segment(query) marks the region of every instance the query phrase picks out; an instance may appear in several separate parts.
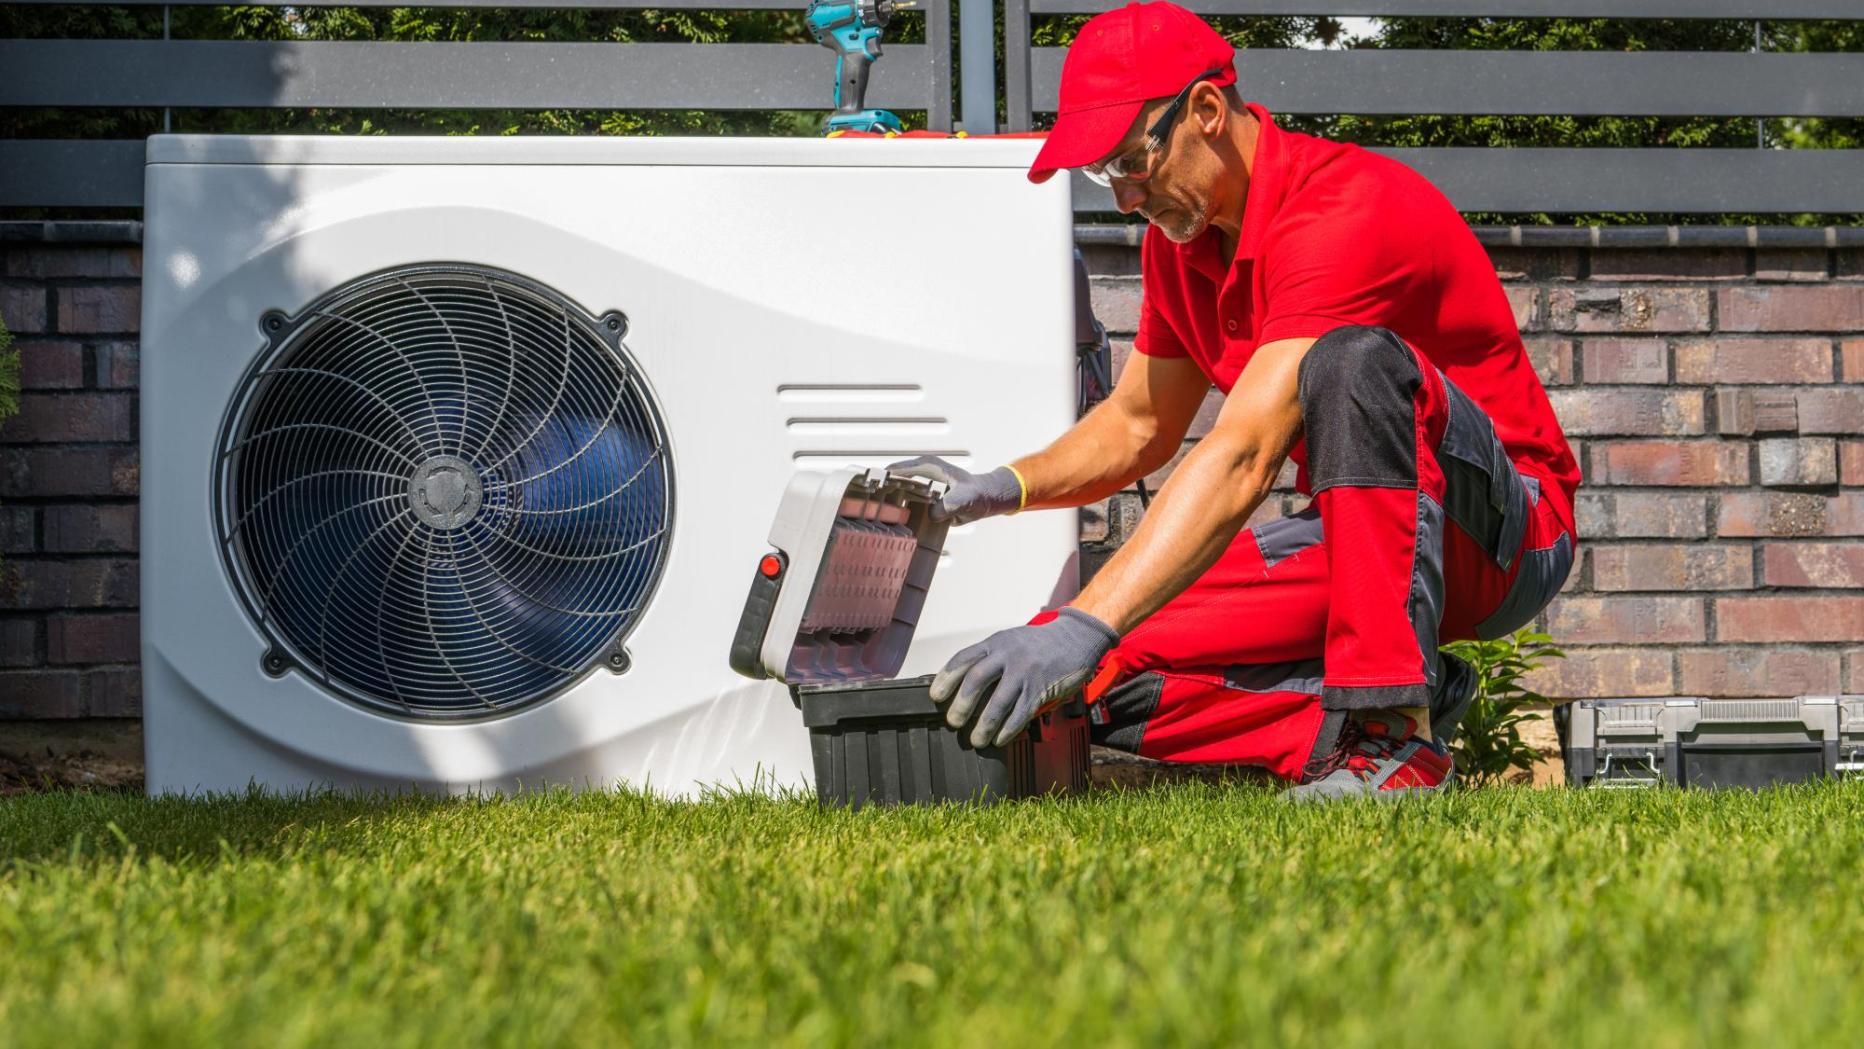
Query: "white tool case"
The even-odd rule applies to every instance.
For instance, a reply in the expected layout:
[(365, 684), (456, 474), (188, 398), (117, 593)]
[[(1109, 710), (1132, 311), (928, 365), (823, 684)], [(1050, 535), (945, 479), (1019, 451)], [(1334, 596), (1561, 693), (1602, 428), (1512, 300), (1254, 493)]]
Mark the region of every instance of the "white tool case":
[(730, 651), (732, 669), (750, 678), (777, 678), (787, 684), (810, 732), (818, 794), (824, 805), (902, 804), (949, 800), (996, 800), (1086, 788), (1090, 744), (1085, 712), (1078, 699), (1040, 716), (1025, 734), (1003, 748), (972, 748), (967, 736), (948, 728), (929, 694), (930, 676), (897, 680), (943, 549), (948, 525), (930, 519), (936, 490), (926, 481), (851, 467), (795, 474), (783, 497), (769, 536), (772, 549), (760, 558)]
[(1856, 774), (1864, 769), (1864, 696), (1824, 695), (1777, 699), (1608, 699), (1579, 701), (1571, 706), (1566, 753), (1569, 781), (1575, 785), (1637, 787), (1664, 784), (1710, 787), (1754, 787)]

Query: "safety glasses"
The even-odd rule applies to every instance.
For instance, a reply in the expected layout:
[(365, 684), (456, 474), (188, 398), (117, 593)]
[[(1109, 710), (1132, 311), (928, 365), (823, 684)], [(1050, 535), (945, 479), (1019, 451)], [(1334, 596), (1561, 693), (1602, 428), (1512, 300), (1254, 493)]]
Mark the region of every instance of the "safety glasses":
[(1139, 182), (1151, 177), (1157, 157), (1161, 155), (1169, 132), (1190, 91), (1197, 83), (1221, 75), (1225, 70), (1217, 69), (1199, 75), (1183, 88), (1146, 130), (1140, 144), (1105, 161), (1084, 166), (1080, 169), (1093, 183), (1109, 187), (1115, 178), (1130, 182)]

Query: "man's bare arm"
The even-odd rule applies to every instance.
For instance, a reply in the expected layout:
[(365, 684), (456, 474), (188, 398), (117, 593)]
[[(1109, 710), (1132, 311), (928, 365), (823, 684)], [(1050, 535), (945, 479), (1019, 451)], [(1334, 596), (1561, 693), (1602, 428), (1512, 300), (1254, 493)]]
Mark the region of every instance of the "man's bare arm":
[(1124, 634), (1181, 592), (1214, 564), (1270, 489), (1302, 429), (1297, 380), (1300, 362), (1315, 339), (1281, 340), (1259, 347), (1238, 379), (1213, 428), (1184, 459), (1154, 499), (1138, 531), (1101, 569), (1072, 605)]
[(1078, 506), (1104, 498), (1166, 463), (1179, 447), (1211, 384), (1189, 358), (1155, 358), (1133, 353), (1110, 396), (1047, 448), (1011, 464), (1026, 485), (1025, 509)]

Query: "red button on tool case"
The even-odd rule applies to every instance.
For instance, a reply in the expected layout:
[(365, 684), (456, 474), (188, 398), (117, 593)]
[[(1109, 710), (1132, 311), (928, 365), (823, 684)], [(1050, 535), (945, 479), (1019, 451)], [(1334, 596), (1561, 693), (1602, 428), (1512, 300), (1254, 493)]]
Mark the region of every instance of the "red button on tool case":
[(890, 805), (955, 800), (990, 801), (1086, 789), (1090, 742), (1085, 711), (1077, 698), (1039, 716), (1025, 733), (1004, 747), (973, 748), (966, 735), (949, 728), (929, 695), (930, 677), (894, 680), (905, 658), (945, 540), (947, 525), (930, 520), (935, 488), (923, 480), (852, 467), (826, 473), (801, 472), (789, 483), (770, 533), (771, 550), (754, 565), (751, 588), (729, 653), (732, 668), (750, 678), (777, 678), (787, 683), (810, 731), (817, 791), (823, 805)]

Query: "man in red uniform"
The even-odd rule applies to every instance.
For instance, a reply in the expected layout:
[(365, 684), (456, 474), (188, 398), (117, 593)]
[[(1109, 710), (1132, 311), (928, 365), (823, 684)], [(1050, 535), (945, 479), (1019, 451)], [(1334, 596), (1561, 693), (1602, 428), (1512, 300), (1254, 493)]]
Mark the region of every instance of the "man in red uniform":
[[(1193, 13), (1163, 2), (1128, 5), (1088, 21), (1064, 61), (1057, 122), (1029, 174), (1034, 182), (1075, 166), (1112, 189), (1119, 209), (1151, 220), (1142, 248), (1144, 298), (1135, 349), (1110, 398), (1045, 450), (983, 475), (926, 458), (899, 468), (949, 482), (943, 511), (959, 522), (1030, 508), (1078, 506), (1113, 494), (1171, 459), (1212, 384), (1226, 395), (1218, 420), (1162, 486), (1141, 526), (1070, 605), (959, 652), (933, 682), (933, 695), (977, 745), (1008, 742), (1036, 712), (1084, 686), (1096, 707), (1098, 741), (1164, 760), (1258, 764), (1298, 783), (1294, 797), (1383, 796), (1442, 787), (1453, 774), (1444, 741), (1466, 708), (1475, 684), (1466, 666), (1438, 654), (1440, 640), (1501, 636), (1529, 622), (1559, 590), (1577, 553), (1571, 501), (1580, 473), (1525, 350), (1491, 261), (1446, 197), (1410, 168), (1357, 147), (1279, 129), (1267, 110), (1238, 96), (1232, 47)], [(1301, 513), (1242, 530), (1290, 456), (1313, 503)]]

